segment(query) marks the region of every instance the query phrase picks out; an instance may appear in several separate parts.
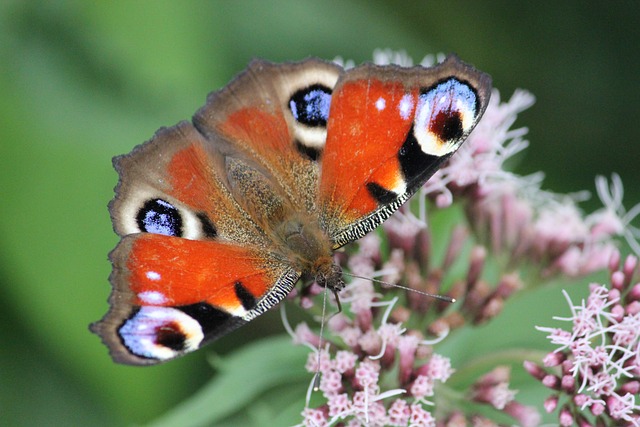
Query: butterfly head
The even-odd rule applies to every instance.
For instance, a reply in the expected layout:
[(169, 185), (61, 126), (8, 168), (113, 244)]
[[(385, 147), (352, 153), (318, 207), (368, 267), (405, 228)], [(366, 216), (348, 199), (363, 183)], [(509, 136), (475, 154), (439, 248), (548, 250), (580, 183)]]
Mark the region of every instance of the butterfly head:
[(320, 285), (334, 291), (341, 291), (345, 286), (342, 276), (342, 269), (334, 263), (330, 241), (317, 223), (301, 216), (295, 215), (291, 218), (282, 222), (277, 231), (278, 236), (283, 244), (283, 252), (288, 253), (290, 261), (311, 280), (315, 280)]
[(343, 273), (341, 267), (333, 262), (331, 258), (327, 259), (321, 259), (317, 265), (315, 271), (315, 280), (319, 285), (328, 289), (334, 292), (340, 292), (345, 286), (343, 278)]

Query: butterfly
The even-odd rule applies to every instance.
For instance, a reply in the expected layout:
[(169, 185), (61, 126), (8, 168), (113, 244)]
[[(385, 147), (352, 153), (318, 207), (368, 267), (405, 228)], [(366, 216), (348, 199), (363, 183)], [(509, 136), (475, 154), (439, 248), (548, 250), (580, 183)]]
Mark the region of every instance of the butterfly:
[(333, 259), (333, 251), (375, 229), (412, 196), (463, 143), (486, 109), (491, 89), (491, 78), (451, 55), (443, 62), (431, 68), (365, 65), (349, 69), (314, 58), (295, 63), (277, 64), (256, 60), (224, 88), (209, 95), (206, 103), (191, 120), (158, 130), (152, 139), (134, 148), (131, 153), (113, 158), (120, 179), (109, 207), (115, 231), (122, 238), (109, 257), (113, 265), (108, 313), (89, 328), (101, 337), (116, 362), (135, 365), (156, 364), (189, 353), (254, 319), (282, 301), (300, 279), (315, 282), (337, 293), (344, 285), (340, 266)]

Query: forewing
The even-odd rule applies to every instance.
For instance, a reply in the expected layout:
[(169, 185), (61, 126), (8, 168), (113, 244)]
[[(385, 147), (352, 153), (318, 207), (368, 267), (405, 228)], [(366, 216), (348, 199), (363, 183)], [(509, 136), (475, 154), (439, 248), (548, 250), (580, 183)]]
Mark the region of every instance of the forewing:
[(233, 197), (226, 173), (225, 159), (217, 149), (217, 140), (207, 140), (189, 123), (183, 122), (173, 127), (160, 129), (151, 140), (135, 148), (132, 153), (114, 158), (114, 165), (120, 176), (115, 197), (109, 206), (115, 230), (120, 236), (142, 232), (148, 232), (171, 235), (191, 239), (222, 239), (240, 243), (262, 246), (267, 245), (268, 241), (255, 223)]
[(332, 239), (336, 248), (361, 237), (376, 227), (389, 216), (432, 176), (435, 171), (461, 146), (484, 112), (490, 96), (491, 83), (489, 76), (474, 69), (452, 56), (444, 62), (432, 68), (364, 65), (345, 72), (334, 87), (327, 129), (327, 139), (322, 159), (320, 184), (318, 198), (323, 226)]
[(289, 205), (299, 207), (309, 213), (314, 212), (318, 185), (318, 158), (322, 155), (326, 137), (326, 125), (333, 88), (342, 70), (338, 65), (315, 59), (309, 59), (302, 62), (285, 64), (274, 64), (263, 61), (253, 61), (250, 66), (225, 88), (210, 95), (205, 106), (194, 115), (194, 125), (205, 136), (220, 135), (229, 143), (228, 149), (240, 154), (245, 161), (276, 184), (277, 190)]

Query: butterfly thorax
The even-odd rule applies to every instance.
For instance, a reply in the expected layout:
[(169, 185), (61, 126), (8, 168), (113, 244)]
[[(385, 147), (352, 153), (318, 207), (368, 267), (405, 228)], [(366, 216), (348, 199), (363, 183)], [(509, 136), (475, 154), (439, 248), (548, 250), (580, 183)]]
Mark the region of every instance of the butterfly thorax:
[(292, 265), (296, 266), (302, 273), (304, 278), (305, 276), (315, 281), (320, 285), (334, 291), (339, 291), (345, 287), (342, 277), (342, 269), (334, 263), (329, 239), (317, 224), (304, 219), (301, 217), (296, 216), (282, 222), (276, 232), (284, 245), (283, 249)]
[[(319, 284), (332, 290), (339, 291), (344, 287), (341, 268), (334, 264), (332, 255), (333, 249), (330, 239), (320, 226), (317, 217), (301, 208), (305, 206), (304, 199), (294, 201), (290, 199), (282, 184), (277, 182), (259, 167), (236, 158), (226, 158), (228, 179), (236, 200), (258, 220), (259, 227), (269, 234), (269, 238), (276, 246), (276, 251), (285, 257), (286, 263), (301, 272), (303, 279), (315, 280)], [(315, 171), (312, 172), (311, 181), (315, 182)]]

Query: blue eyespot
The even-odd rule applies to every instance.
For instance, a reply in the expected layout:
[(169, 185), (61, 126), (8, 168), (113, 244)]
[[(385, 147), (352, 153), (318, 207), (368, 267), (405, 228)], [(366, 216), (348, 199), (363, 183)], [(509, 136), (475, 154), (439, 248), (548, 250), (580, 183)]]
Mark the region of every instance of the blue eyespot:
[(414, 132), (423, 152), (433, 155), (442, 156), (455, 151), (464, 140), (475, 124), (478, 116), (478, 98), (476, 92), (470, 85), (452, 77), (422, 91), (419, 96), (414, 125)]
[(118, 330), (118, 334), (124, 344), (131, 353), (141, 357), (162, 360), (166, 360), (177, 356), (185, 352), (193, 351), (199, 347), (204, 338), (202, 328), (197, 320), (178, 309), (169, 307), (142, 306), (130, 317), (124, 323)]
[(183, 230), (183, 222), (180, 213), (176, 207), (169, 203), (161, 199), (153, 199), (145, 202), (143, 206), (138, 212), (136, 219), (140, 231), (145, 232), (165, 235), (170, 236), (182, 236)]
[(331, 100), (331, 90), (328, 88), (319, 84), (315, 84), (295, 92), (291, 97), (289, 103), (289, 107), (295, 120), (304, 125), (311, 127), (326, 127)]

